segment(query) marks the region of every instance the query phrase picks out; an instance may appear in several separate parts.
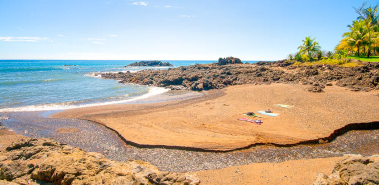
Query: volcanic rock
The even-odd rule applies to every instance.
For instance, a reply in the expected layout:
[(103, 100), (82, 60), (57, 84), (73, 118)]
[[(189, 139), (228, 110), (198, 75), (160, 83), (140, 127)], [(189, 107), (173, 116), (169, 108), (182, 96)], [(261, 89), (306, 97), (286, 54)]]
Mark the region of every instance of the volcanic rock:
[(123, 67), (134, 66), (173, 66), (173, 65), (167, 62), (163, 62), (163, 63), (160, 61), (139, 61), (141, 62), (136, 62), (128, 65)]
[(343, 159), (335, 164), (332, 174), (328, 176), (324, 174), (319, 174), (313, 185), (356, 185), (360, 184), (371, 185), (375, 185), (379, 184), (379, 156), (365, 157), (361, 155), (345, 155)]
[[(198, 64), (190, 66), (180, 67), (167, 70), (145, 70), (134, 73), (111, 73), (101, 74), (102, 78), (120, 80), (120, 83), (131, 83), (143, 85), (149, 85), (161, 87), (166, 87), (175, 90), (181, 90), (185, 89), (197, 91), (216, 89), (221, 89), (231, 85), (252, 84), (289, 83), (295, 84), (300, 82), (305, 85), (311, 85), (315, 83), (319, 84), (318, 87), (311, 87), (309, 92), (321, 92), (325, 86), (331, 86), (333, 81), (337, 86), (346, 87), (355, 91), (367, 91), (379, 89), (379, 64), (367, 63), (361, 62), (362, 66), (352, 67), (349, 68), (340, 66), (324, 65), (294, 66), (290, 63), (285, 61), (271, 62), (260, 62), (253, 64), (243, 64), (233, 65), (239, 63), (237, 59), (229, 57), (225, 59), (220, 59), (220, 63), (206, 64)], [(177, 87), (182, 85), (182, 88)]]
[[(126, 162), (118, 162), (107, 159), (100, 153), (90, 152), (86, 152), (78, 148), (63, 144), (47, 139), (26, 139), (12, 144), (6, 148), (6, 150), (0, 152), (0, 180), (5, 180), (22, 184), (37, 184), (36, 182), (52, 183), (57, 184), (107, 184), (111, 185), (116, 184), (199, 184), (200, 182), (196, 176), (189, 174), (176, 173), (159, 171), (157, 167), (145, 162), (136, 160), (130, 160)], [(0, 184), (4, 183), (4, 181), (0, 181)]]
[(233, 64), (243, 64), (243, 62), (238, 58), (231, 57), (228, 57), (224, 58), (219, 58), (218, 63), (218, 65), (222, 65)]

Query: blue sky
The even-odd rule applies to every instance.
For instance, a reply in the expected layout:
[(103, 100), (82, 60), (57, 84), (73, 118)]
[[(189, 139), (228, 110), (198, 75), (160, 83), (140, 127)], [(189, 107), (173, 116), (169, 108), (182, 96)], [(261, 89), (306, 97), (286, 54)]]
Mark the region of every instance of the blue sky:
[[(234, 56), (246, 61), (251, 60), (276, 60), (285, 58), (290, 53), (296, 52), (298, 47), (306, 36), (316, 37), (323, 50), (333, 50), (341, 38), (342, 34), (348, 30), (347, 26), (357, 17), (353, 7), (358, 7), (366, 0), (213, 0), (0, 0), (0, 59), (91, 59), (150, 60), (154, 59), (163, 60), (216, 60), (220, 57)], [(368, 4), (376, 5), (377, 1), (368, 1)]]

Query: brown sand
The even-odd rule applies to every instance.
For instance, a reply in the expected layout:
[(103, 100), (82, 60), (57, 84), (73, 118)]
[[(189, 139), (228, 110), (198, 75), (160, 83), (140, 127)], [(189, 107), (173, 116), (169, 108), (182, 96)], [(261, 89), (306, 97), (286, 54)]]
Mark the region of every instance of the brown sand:
[(201, 181), (201, 184), (210, 185), (227, 185), (231, 184), (246, 185), (255, 184), (253, 185), (270, 184), (274, 184), (278, 185), (281, 184), (285, 185), (289, 184), (308, 185), (313, 183), (316, 178), (318, 173), (331, 174), (335, 162), (342, 159), (342, 157), (335, 157), (333, 158), (324, 158), (304, 160), (297, 160), (280, 163), (257, 163), (244, 166), (237, 166), (216, 170), (199, 171), (195, 172)]
[[(337, 86), (327, 87), (324, 93), (313, 93), (305, 91), (306, 86), (281, 84), (255, 86), (251, 85), (232, 86), (223, 90), (227, 95), (202, 101), (196, 101), (184, 103), (169, 103), (132, 105), (116, 105), (73, 109), (57, 113), (53, 117), (86, 119), (100, 123), (115, 130), (125, 139), (143, 145), (159, 145), (189, 147), (216, 150), (230, 150), (244, 147), (257, 143), (291, 144), (309, 140), (327, 137), (335, 130), (351, 123), (361, 123), (379, 121), (379, 98), (376, 92), (353, 92)], [(276, 117), (262, 116), (262, 125), (237, 120), (243, 112), (264, 110), (268, 108), (281, 115)], [(281, 104), (294, 105), (294, 108), (283, 108), (272, 106), (275, 104)]]

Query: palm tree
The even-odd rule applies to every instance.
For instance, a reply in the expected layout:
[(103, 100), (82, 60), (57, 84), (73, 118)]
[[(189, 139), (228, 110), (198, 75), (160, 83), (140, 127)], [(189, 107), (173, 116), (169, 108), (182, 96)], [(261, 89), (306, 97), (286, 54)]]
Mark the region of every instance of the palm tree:
[(304, 43), (297, 48), (301, 50), (298, 52), (302, 54), (306, 53), (311, 60), (312, 60), (312, 53), (318, 51), (320, 51), (321, 47), (319, 46), (318, 42), (315, 41), (316, 38), (311, 39), (310, 35), (308, 38), (307, 36), (305, 40), (302, 40), (303, 42)]
[(357, 56), (361, 55), (360, 54), (360, 47), (371, 44), (369, 42), (369, 33), (367, 29), (365, 27), (365, 23), (362, 21), (353, 21), (353, 24), (348, 26), (350, 28), (350, 32), (347, 32), (343, 34), (344, 39), (341, 41), (341, 45), (344, 44), (353, 48), (355, 47), (357, 52), (356, 53)]
[(368, 56), (369, 58), (371, 49), (370, 48), (374, 40), (375, 38), (376, 40), (376, 34), (375, 30), (377, 30), (379, 18), (378, 11), (378, 5), (377, 5), (373, 7), (364, 8), (366, 7), (366, 3), (363, 3), (361, 7), (359, 8), (355, 8), (356, 13), (360, 16), (356, 19), (363, 21), (367, 30), (368, 34), (368, 47), (367, 58)]

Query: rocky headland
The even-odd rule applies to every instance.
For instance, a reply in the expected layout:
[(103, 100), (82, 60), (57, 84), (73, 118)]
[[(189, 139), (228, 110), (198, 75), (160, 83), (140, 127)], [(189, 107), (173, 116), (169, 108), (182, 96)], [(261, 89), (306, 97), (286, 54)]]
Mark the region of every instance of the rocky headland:
[(132, 63), (126, 66), (123, 67), (136, 66), (174, 66), (168, 62), (154, 61), (141, 61), (139, 62)]
[(19, 184), (39, 184), (43, 183), (66, 184), (106, 184), (110, 185), (119, 184), (181, 184), (194, 185), (200, 183), (199, 179), (194, 175), (186, 173), (176, 173), (159, 171), (157, 167), (145, 162), (136, 160), (132, 160), (125, 162), (118, 162), (107, 159), (102, 154), (93, 152), (86, 152), (81, 149), (47, 139), (31, 139), (27, 138), (13, 143), (0, 152), (0, 184), (8, 184), (8, 181)]
[(315, 92), (323, 92), (324, 87), (335, 85), (348, 88), (354, 91), (369, 91), (379, 89), (379, 63), (372, 63), (360, 62), (361, 65), (356, 67), (346, 67), (331, 65), (321, 65), (295, 66), (291, 63), (286, 61), (268, 62), (260, 62), (252, 64), (243, 64), (239, 59), (233, 58), (220, 59), (218, 63), (208, 64), (200, 64), (164, 70), (145, 70), (134, 73), (110, 73), (102, 74), (102, 78), (120, 80), (120, 83), (131, 83), (143, 85), (149, 85), (169, 88), (173, 90), (186, 90), (200, 91), (214, 89), (221, 89), (231, 85), (256, 84), (254, 85), (277, 83), (308, 85), (307, 91)]

